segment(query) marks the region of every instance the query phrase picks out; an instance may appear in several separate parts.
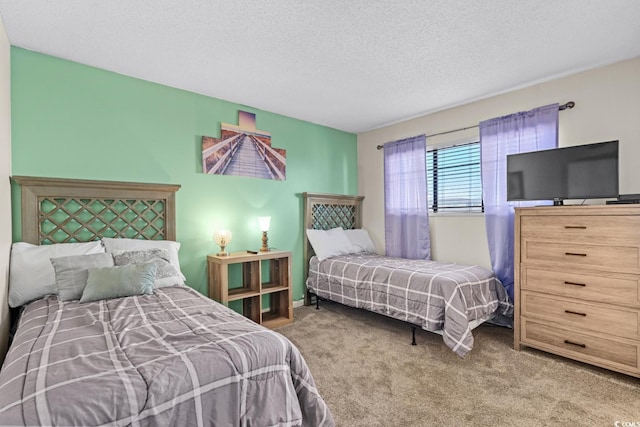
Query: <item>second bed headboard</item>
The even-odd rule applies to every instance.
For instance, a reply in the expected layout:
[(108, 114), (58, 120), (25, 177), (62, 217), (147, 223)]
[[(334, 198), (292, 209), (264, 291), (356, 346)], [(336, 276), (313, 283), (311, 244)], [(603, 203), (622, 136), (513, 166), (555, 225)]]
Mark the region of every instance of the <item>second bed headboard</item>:
[[(362, 203), (364, 196), (335, 195), (331, 194), (308, 193), (303, 193), (304, 203), (304, 224), (303, 235), (304, 267), (304, 278), (305, 284), (308, 273), (309, 261), (314, 254), (314, 252), (307, 238), (306, 229), (313, 229), (326, 230), (337, 227), (341, 227), (344, 229), (354, 229), (362, 227)], [(305, 305), (309, 302), (305, 291)]]

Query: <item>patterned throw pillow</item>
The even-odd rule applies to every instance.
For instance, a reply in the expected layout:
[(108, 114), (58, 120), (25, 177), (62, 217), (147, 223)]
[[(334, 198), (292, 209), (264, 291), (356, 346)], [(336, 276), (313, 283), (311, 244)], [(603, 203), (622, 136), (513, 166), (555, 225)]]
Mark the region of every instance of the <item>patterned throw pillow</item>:
[(153, 249), (134, 251), (112, 251), (115, 264), (117, 266), (136, 264), (142, 264), (150, 262), (154, 262), (157, 266), (155, 280), (155, 288), (177, 285), (183, 285), (184, 281), (181, 275), (170, 262), (170, 258), (167, 250), (157, 249)]
[(101, 242), (107, 252), (123, 251), (135, 251), (155, 249), (163, 249), (168, 251), (170, 262), (182, 277), (184, 284), (185, 276), (181, 271), (178, 253), (181, 245), (179, 242), (170, 240), (152, 240), (121, 238), (109, 238), (103, 237)]

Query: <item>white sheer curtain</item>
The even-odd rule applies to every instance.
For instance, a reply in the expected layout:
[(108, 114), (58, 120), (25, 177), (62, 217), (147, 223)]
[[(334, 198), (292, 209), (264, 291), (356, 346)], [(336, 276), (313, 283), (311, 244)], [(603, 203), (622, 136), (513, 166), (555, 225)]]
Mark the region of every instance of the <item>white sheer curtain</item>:
[(385, 228), (385, 247), (387, 256), (415, 259), (431, 259), (427, 194), (426, 169), (426, 137), (422, 135), (384, 144)]
[(487, 120), (480, 123), (481, 160), (483, 197), (485, 208), (485, 219), (492, 265), (494, 272), (505, 288), (509, 296), (513, 302), (514, 266), (514, 206), (538, 205), (546, 202), (523, 202), (511, 203), (507, 202), (506, 155), (553, 148), (557, 147), (558, 135), (558, 118), (559, 104), (554, 104), (527, 111)]

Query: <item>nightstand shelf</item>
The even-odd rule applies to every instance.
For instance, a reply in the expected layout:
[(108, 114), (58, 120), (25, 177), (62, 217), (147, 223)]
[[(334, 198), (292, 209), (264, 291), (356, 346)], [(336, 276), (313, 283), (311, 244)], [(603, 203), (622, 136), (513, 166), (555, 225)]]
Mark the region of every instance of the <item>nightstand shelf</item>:
[(255, 322), (270, 328), (274, 328), (293, 322), (292, 290), (291, 285), (291, 252), (281, 251), (269, 251), (256, 254), (241, 252), (232, 253), (226, 256), (208, 255), (207, 259), (209, 290), (210, 297), (226, 305), (233, 301), (241, 301), (242, 314)]
[(277, 285), (279, 286), (273, 286), (265, 287), (263, 286), (261, 294), (262, 293), (263, 295), (280, 291), (284, 291), (288, 290), (288, 286), (283, 286)]
[(252, 297), (256, 296), (260, 296), (262, 294), (258, 291), (248, 291), (244, 289), (240, 288), (235, 288), (237, 289), (229, 289), (227, 301), (233, 301)]

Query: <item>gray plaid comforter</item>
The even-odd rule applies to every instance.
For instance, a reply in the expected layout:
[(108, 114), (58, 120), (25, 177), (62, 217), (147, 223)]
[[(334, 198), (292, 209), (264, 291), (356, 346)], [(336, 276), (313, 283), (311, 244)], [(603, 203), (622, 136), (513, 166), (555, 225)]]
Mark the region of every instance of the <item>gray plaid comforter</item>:
[(154, 294), (81, 304), (76, 301), (62, 302), (53, 296), (28, 304), (21, 318), (17, 334), (0, 373), (0, 425), (43, 425), (234, 426), (334, 426), (332, 415), (317, 390), (307, 365), (296, 347), (284, 337), (257, 324), (185, 286), (157, 289)]
[(400, 259), (372, 254), (357, 254), (330, 258), (319, 262), (314, 255), (310, 262), (307, 288), (320, 297), (351, 306), (382, 314), (417, 325), (428, 331), (442, 332), (444, 343), (462, 358), (472, 349), (474, 341), (470, 325), (471, 320), (483, 321), (494, 317), (497, 312), (506, 317), (512, 317), (513, 307), (502, 285), (492, 272), (480, 266), (450, 264), (432, 261)]

